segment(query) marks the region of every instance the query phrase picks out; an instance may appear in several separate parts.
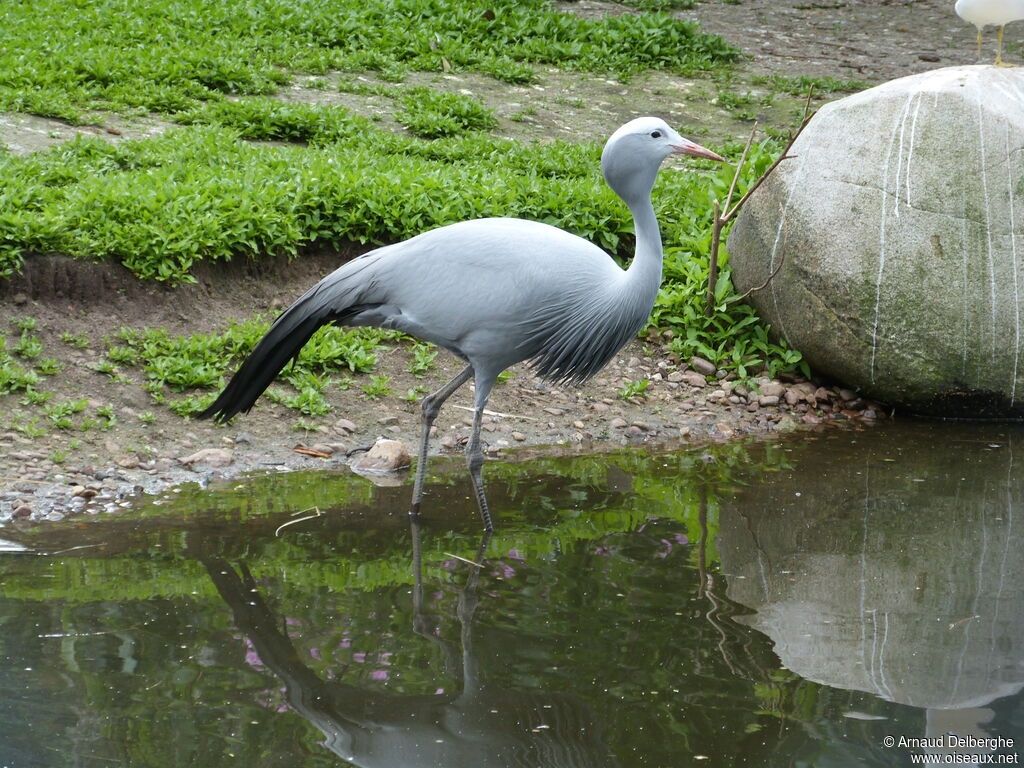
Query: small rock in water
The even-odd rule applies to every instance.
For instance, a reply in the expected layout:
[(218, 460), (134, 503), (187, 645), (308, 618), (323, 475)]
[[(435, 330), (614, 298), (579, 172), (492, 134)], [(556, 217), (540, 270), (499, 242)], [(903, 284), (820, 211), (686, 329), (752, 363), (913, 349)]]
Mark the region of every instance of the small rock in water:
[(334, 446), (324, 443), (317, 443), (311, 446), (310, 445), (310, 450), (330, 456), (335, 452)]
[(354, 471), (361, 472), (390, 472), (411, 465), (411, 457), (405, 445), (400, 441), (381, 438), (375, 443), (368, 452), (357, 457), (351, 466)]
[(228, 450), (217, 448), (206, 448), (198, 451), (188, 456), (178, 458), (179, 462), (186, 465), (203, 464), (213, 467), (221, 467), (230, 465), (233, 461), (233, 453)]
[(624, 428), (628, 426), (628, 422), (627, 422), (619, 416), (611, 420), (610, 425), (613, 428), (620, 429)]
[(14, 509), (13, 514), (13, 518), (24, 518), (30, 516), (32, 512), (32, 508), (26, 504), (22, 504)]

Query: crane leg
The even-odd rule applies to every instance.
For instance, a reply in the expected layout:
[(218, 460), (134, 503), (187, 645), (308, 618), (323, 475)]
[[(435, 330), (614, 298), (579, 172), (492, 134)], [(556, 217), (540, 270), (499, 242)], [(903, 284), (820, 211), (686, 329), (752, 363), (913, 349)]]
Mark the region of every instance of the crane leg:
[(493, 532), (493, 524), (484, 490), (482, 471), (484, 457), (480, 441), (480, 433), (483, 414), (489, 395), (490, 390), (495, 380), (494, 375), (485, 380), (478, 373), (476, 379), (476, 392), (474, 416), (471, 436), (466, 448), (467, 463), (471, 479), (476, 496), (485, 532)]
[(423, 398), (421, 415), (422, 433), (415, 478), (412, 502), (411, 515), (418, 515), (421, 501), (429, 443), (430, 430), (442, 404), (463, 384), (473, 376), (473, 366), (467, 366), (466, 368), (435, 392)]
[(980, 26), (977, 31), (977, 62), (980, 63), (982, 56), (982, 46), (983, 40), (982, 29)]

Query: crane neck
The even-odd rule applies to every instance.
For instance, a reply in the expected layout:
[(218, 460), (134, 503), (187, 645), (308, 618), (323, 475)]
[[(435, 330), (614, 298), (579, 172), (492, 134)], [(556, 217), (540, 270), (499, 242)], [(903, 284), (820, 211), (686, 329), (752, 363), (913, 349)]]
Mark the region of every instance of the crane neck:
[(627, 203), (633, 216), (636, 236), (636, 245), (634, 258), (627, 270), (627, 278), (631, 288), (642, 296), (645, 303), (649, 301), (652, 305), (660, 285), (662, 274), (663, 251), (658, 221), (649, 195), (641, 200)]

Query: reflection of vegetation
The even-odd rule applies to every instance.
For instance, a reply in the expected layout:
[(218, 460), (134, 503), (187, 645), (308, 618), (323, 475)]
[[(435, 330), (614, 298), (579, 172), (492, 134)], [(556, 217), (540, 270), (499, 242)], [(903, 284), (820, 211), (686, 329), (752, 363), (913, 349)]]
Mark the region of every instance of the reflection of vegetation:
[[(410, 534), (405, 521), (406, 488), (377, 488), (358, 478), (321, 472), (262, 476), (205, 491), (187, 489), (117, 520), (75, 532), (77, 541), (100, 545), (50, 558), (24, 557), (2, 561), (0, 626), (32, 627), (36, 661), (58, 655), (83, 708), (125, 725), (115, 733), (88, 732), (88, 740), (125, 745), (133, 765), (160, 766), (229, 762), (257, 764), (301, 742), (305, 758), (294, 765), (326, 767), (320, 732), (290, 712), (281, 685), (235, 627), (201, 562), (246, 560), (302, 663), (320, 678), (362, 691), (426, 697), (457, 688), (440, 647), (411, 632)], [(554, 690), (584, 702), (595, 714), (621, 763), (679, 764), (679, 757), (712, 752), (723, 761), (740, 756), (764, 765), (780, 739), (802, 739), (802, 724), (818, 718), (817, 687), (779, 671), (765, 638), (733, 621), (713, 545), (721, 505), (737, 488), (788, 466), (788, 454), (776, 445), (730, 444), (688, 452), (648, 455), (633, 451), (566, 459), (550, 458), (487, 467), (492, 504), (501, 521), (481, 573), (475, 640), (482, 679), (490, 686), (545, 696)], [(425, 613), (441, 638), (458, 639), (460, 602), (466, 565), (452, 555), (474, 559), (480, 531), (461, 476), (461, 461), (459, 477), (434, 477), (427, 501), (436, 521), (423, 541)], [(313, 506), (326, 513), (274, 535), (275, 528)], [(28, 639), (17, 633), (0, 633), (0, 658)], [(121, 555), (105, 557), (103, 546), (121, 548)], [(152, 749), (174, 735), (172, 748)]]
[[(161, 557), (141, 563), (134, 558), (91, 559), (120, 537), (111, 522), (81, 534), (97, 547), (80, 551), (85, 559), (65, 559), (57, 575), (40, 584), (31, 563), (19, 560), (8, 565), (3, 582), (5, 596), (27, 599), (60, 598), (77, 602), (212, 594), (189, 555), (198, 540), (230, 548), (244, 526), (247, 553), (261, 559), (253, 564), (254, 572), (274, 572), (288, 564), (290, 583), (300, 588), (367, 589), (409, 583), (407, 539), (404, 520), (407, 489), (381, 489), (349, 473), (299, 472), (256, 476), (207, 491), (187, 487), (155, 503), (125, 514), (116, 525), (138, 527), (138, 548), (160, 540)], [(494, 463), (485, 469), (490, 498), (500, 522), (494, 545), (540, 559), (571, 544), (636, 530), (654, 518), (680, 522), (692, 543), (702, 538), (698, 514), (703, 493), (708, 498), (708, 562), (718, 561), (713, 542), (718, 526), (717, 499), (766, 472), (788, 468), (788, 456), (775, 446), (732, 443), (694, 451), (658, 455), (656, 460), (635, 451), (573, 458), (541, 458), (517, 464)], [(450, 552), (471, 556), (479, 532), (471, 515), (457, 519), (462, 528), (435, 531), (424, 550), (425, 563), (445, 562)], [(459, 472), (432, 478), (434, 504), (441, 508), (453, 498), (465, 498), (454, 485), (465, 481), (458, 461)], [(299, 509), (328, 511), (324, 517), (286, 529), (278, 539), (273, 532)], [(327, 547), (332, 553), (330, 561), (302, 556), (307, 547)], [(632, 489), (623, 493), (610, 493), (618, 474), (627, 479)], [(380, 536), (366, 517), (380, 519), (392, 533)], [(367, 511), (350, 523), (344, 509)], [(35, 538), (36, 547), (55, 549)]]

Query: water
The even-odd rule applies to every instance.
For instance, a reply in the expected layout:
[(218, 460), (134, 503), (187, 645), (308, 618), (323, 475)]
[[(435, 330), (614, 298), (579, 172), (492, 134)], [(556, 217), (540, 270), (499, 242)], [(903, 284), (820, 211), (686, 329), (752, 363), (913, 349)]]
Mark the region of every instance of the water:
[[(1022, 429), (910, 422), (871, 430), (660, 454), (638, 452), (487, 465), (488, 490), (499, 528), (482, 555), (471, 491), (458, 461), (436, 462), (421, 528), (411, 530), (405, 514), (409, 487), (379, 488), (342, 472), (278, 475), (174, 494), (112, 519), (0, 535), (0, 767), (174, 766), (447, 766), (903, 766), (915, 756), (945, 750), (899, 747), (899, 739), (941, 738), (943, 732), (1024, 742), (1024, 457)], [(991, 754), (1014, 756), (1016, 745)]]

